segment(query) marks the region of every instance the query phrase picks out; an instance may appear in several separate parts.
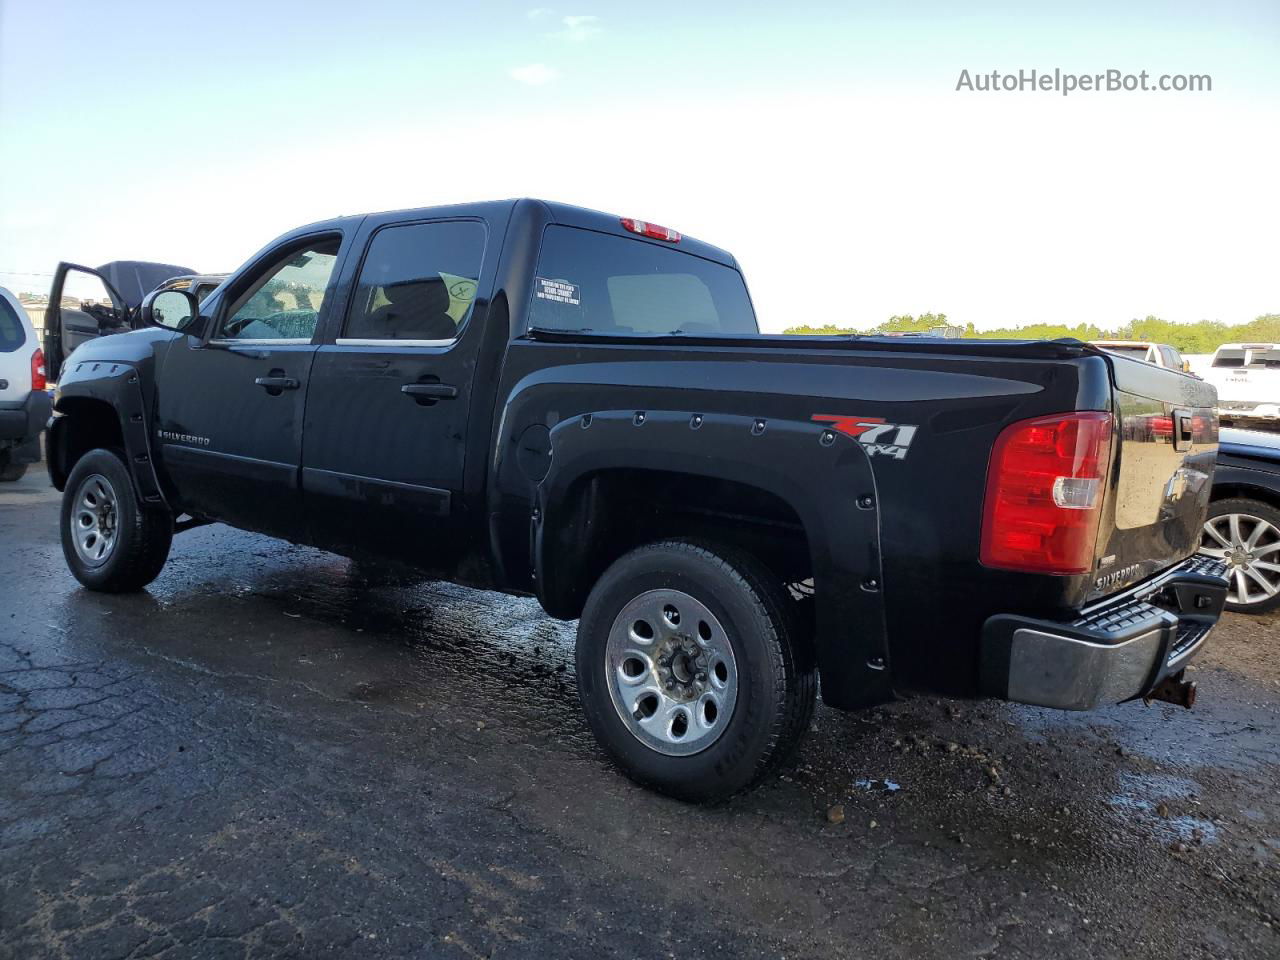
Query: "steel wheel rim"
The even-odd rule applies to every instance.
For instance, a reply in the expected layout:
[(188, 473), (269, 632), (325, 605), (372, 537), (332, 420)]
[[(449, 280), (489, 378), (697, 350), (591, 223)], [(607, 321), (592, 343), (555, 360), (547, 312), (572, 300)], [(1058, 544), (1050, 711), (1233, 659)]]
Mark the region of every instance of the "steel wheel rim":
[(1208, 519), (1205, 524), (1200, 553), (1226, 560), (1228, 565), (1229, 601), (1242, 606), (1265, 602), (1280, 593), (1280, 529), (1265, 519), (1244, 513), (1232, 513)]
[(76, 552), (81, 562), (90, 567), (100, 567), (110, 559), (118, 540), (118, 498), (110, 481), (102, 474), (94, 474), (85, 478), (76, 490), (69, 519), (69, 532)]
[(659, 589), (642, 593), (624, 606), (615, 619), (609, 633), (604, 666), (605, 678), (616, 711), (629, 732), (647, 747), (668, 756), (686, 756), (705, 750), (718, 740), (730, 724), (737, 698), (739, 680), (733, 648), (719, 620), (703, 603), (681, 590)]

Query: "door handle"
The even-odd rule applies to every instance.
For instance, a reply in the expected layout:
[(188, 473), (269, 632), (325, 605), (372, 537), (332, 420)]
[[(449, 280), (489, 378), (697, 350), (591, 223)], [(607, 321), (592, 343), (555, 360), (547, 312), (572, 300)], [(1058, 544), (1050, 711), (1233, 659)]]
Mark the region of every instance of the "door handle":
[(268, 393), (274, 396), (278, 396), (285, 390), (294, 390), (300, 388), (300, 383), (296, 378), (272, 375), (255, 378), (254, 383), (266, 389)]
[(401, 392), (421, 404), (433, 404), (441, 399), (454, 399), (459, 395), (456, 386), (440, 383), (411, 383), (401, 386)]

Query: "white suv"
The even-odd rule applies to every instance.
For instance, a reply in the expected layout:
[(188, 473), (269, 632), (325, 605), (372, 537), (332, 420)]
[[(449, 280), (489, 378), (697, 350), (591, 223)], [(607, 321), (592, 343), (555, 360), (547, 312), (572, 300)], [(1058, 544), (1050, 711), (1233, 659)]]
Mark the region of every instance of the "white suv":
[(24, 475), (28, 465), (41, 459), (39, 440), (51, 414), (51, 404), (46, 388), (44, 356), (29, 318), (17, 298), (0, 286), (0, 481), (16, 481)]

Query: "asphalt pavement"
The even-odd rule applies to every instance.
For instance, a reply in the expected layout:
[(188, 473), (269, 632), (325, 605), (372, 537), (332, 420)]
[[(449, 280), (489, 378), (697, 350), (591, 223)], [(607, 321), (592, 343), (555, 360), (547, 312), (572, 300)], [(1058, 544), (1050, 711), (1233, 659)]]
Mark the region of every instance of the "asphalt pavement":
[(1201, 689), (1195, 710), (1132, 703), (1085, 715), (996, 703), (914, 699), (856, 715), (820, 708), (796, 765), (780, 778), (717, 808), (690, 807), (637, 788), (610, 767), (584, 727), (576, 700), (571, 625), (548, 620), (534, 603), (369, 569), (332, 555), (213, 525), (177, 536), (168, 567), (145, 594), (105, 597), (82, 590), (66, 571), (57, 539), (58, 496), (41, 472), (0, 488), (0, 958), (281, 957), (798, 957), (1277, 958), (1280, 943), (1280, 617), (1227, 616), (1192, 672)]

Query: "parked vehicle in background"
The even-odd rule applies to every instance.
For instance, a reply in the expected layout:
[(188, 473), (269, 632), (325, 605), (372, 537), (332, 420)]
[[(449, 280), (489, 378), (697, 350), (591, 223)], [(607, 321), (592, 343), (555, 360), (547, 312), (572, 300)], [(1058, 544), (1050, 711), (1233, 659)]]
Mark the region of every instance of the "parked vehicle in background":
[(0, 481), (10, 482), (22, 478), (30, 464), (41, 460), (40, 437), (50, 417), (51, 403), (47, 388), (44, 355), (29, 317), (17, 298), (6, 289), (0, 287)]
[(1158, 344), (1145, 341), (1119, 340), (1090, 340), (1092, 345), (1115, 355), (1128, 357), (1169, 369), (1191, 373), (1190, 364), (1186, 362), (1177, 349), (1167, 344)]
[[(139, 590), (162, 571), (175, 533), (213, 520), (346, 554), (404, 561), (444, 580), (537, 597), (550, 616), (578, 621), (577, 680), (586, 720), (604, 749), (636, 780), (688, 800), (723, 798), (776, 769), (809, 727), (820, 675), (823, 701), (842, 710), (866, 707), (908, 692), (998, 698), (1080, 711), (1146, 696), (1190, 706), (1195, 694), (1184, 668), (1205, 642), (1226, 598), (1225, 563), (1198, 555), (1218, 440), (1212, 387), (1188, 375), (1105, 353), (1080, 342), (761, 335), (743, 277), (732, 254), (655, 224), (533, 199), (351, 216), (300, 228), (266, 246), (201, 304), (186, 290), (153, 292), (140, 309), (148, 328), (83, 344), (62, 374), (48, 446), (50, 476), (63, 495), (62, 547), (72, 575), (94, 591)], [(810, 581), (808, 597), (787, 589)]]
[(1280, 343), (1237, 343), (1221, 345), (1215, 352), (1204, 377), (1218, 389), (1220, 417), (1228, 423), (1254, 421), (1271, 426), (1280, 424)]
[(1230, 586), (1227, 607), (1238, 612), (1260, 613), (1280, 606), (1280, 435), (1269, 432), (1222, 428), (1210, 506), (1200, 553), (1227, 561)]
[(155, 291), (174, 290), (188, 290), (195, 296), (197, 303), (201, 303), (227, 278), (227, 274), (193, 274), (173, 277), (156, 287)]
[(51, 287), (49, 303), (45, 316), (44, 352), (49, 380), (57, 381), (65, 358), (81, 344), (98, 337), (138, 329), (138, 310), (144, 297), (166, 281), (176, 277), (193, 278), (199, 276), (193, 269), (176, 265), (139, 261), (114, 261), (95, 268), (64, 262), (58, 264)]

